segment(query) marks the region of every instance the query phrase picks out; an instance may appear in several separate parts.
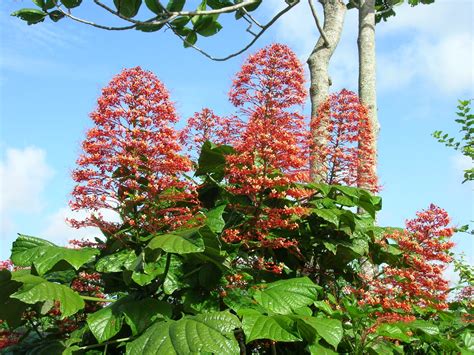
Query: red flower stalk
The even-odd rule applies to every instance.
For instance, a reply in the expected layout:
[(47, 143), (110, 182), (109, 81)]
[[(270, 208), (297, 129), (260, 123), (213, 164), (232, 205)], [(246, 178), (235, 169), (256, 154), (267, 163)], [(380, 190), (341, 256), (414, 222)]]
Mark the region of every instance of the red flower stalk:
[(405, 266), (397, 267), (387, 266), (383, 268), (382, 276), (378, 279), (366, 280), (366, 288), (357, 291), (362, 298), (360, 304), (366, 304), (374, 306), (381, 305), (384, 311), (376, 315), (388, 318), (399, 310), (408, 315), (414, 315), (414, 305), (422, 308), (447, 309), (448, 282), (444, 279), (442, 274), (451, 259), (449, 251), (455, 244), (447, 240), (453, 235), (453, 228), (447, 227), (450, 221), (447, 212), (431, 203), (429, 209), (417, 213), (417, 218), (406, 222), (406, 230), (402, 232), (395, 232), (387, 236), (387, 238), (397, 241), (400, 249), (404, 252), (402, 261)]
[(193, 116), (188, 119), (186, 127), (181, 132), (180, 137), (181, 143), (195, 153), (199, 154), (201, 148), (204, 142), (210, 141), (216, 144), (234, 144), (239, 137), (242, 124), (236, 117), (222, 117), (215, 115), (211, 109), (205, 108), (200, 112), (196, 112)]
[(85, 209), (93, 213), (83, 221), (71, 220), (73, 227), (95, 226), (111, 233), (115, 232), (121, 225), (105, 221), (99, 213), (102, 209), (115, 210), (121, 217), (124, 223), (149, 232), (175, 228), (190, 219), (190, 207), (181, 201), (193, 201), (192, 187), (180, 178), (180, 174), (190, 170), (191, 164), (189, 160), (179, 154), (181, 147), (177, 141), (178, 135), (173, 126), (178, 120), (174, 107), (164, 86), (154, 74), (138, 67), (124, 70), (111, 81), (103, 90), (96, 109), (90, 116), (96, 125), (88, 131), (85, 141), (82, 145), (84, 152), (77, 161), (78, 167), (72, 175), (77, 184), (72, 192), (73, 198), (70, 204), (73, 210)]
[(305, 103), (306, 91), (304, 84), (304, 69), (294, 53), (286, 45), (274, 44), (261, 50), (248, 58), (234, 80), (229, 96), (231, 101), (247, 118), (247, 124), (240, 140), (235, 146), (236, 154), (228, 156), (227, 176), (230, 186), (229, 190), (235, 194), (246, 195), (251, 201), (251, 207), (241, 207), (247, 215), (253, 216), (249, 224), (249, 230), (237, 233), (230, 231), (224, 236), (227, 241), (256, 241), (270, 248), (289, 247), (288, 243), (296, 245), (296, 241), (269, 240), (267, 236), (269, 230), (281, 228), (290, 229), (296, 227), (295, 223), (290, 221), (292, 215), (304, 213), (304, 208), (289, 206), (280, 208), (264, 207), (265, 199), (300, 198), (306, 194), (303, 189), (291, 188), (291, 184), (306, 178), (307, 164), (307, 152), (304, 147), (307, 135), (303, 116), (294, 110), (293, 106)]
[(331, 95), (326, 102), (319, 107), (317, 117), (312, 120), (311, 125), (313, 131), (317, 133), (317, 137), (323, 137), (324, 145), (312, 148), (317, 150), (313, 159), (318, 160), (312, 164), (319, 166), (318, 177), (324, 182), (330, 184), (353, 186), (361, 187), (374, 192), (378, 191), (377, 180), (375, 173), (374, 144), (375, 138), (372, 131), (367, 108), (361, 104), (356, 94), (343, 88), (339, 93)]

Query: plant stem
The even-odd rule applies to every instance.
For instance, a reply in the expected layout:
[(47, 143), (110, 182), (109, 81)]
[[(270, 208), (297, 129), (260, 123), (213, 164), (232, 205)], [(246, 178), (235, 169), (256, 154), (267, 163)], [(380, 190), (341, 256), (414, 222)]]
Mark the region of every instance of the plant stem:
[(276, 347), (276, 342), (273, 342), (272, 340), (271, 345), (271, 353), (272, 355), (276, 355), (277, 354)]
[(126, 337), (128, 338), (123, 338), (115, 340), (114, 340), (100, 344), (96, 344), (80, 347), (79, 346), (78, 350), (85, 350), (99, 347), (108, 346), (109, 344), (113, 344), (123, 342), (128, 341), (132, 339), (132, 337)]

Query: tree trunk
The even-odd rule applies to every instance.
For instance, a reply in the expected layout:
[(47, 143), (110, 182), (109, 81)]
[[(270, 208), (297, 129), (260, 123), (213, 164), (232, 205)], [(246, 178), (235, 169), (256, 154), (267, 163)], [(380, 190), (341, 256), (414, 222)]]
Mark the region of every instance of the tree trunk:
[[(374, 156), (372, 157), (374, 163), (370, 172), (371, 176), (376, 176), (377, 148), (377, 138), (379, 130), (379, 124), (377, 116), (376, 89), (376, 63), (375, 40), (375, 0), (359, 0), (359, 25), (358, 42), (359, 64), (359, 97), (362, 104), (368, 108), (369, 114), (369, 118), (371, 125), (374, 139), (372, 149)], [(359, 186), (369, 190), (374, 186)], [(361, 181), (367, 181), (367, 179), (362, 178)]]
[[(311, 110), (311, 115), (312, 121), (317, 115), (318, 107), (327, 100), (331, 83), (328, 71), (329, 62), (340, 39), (343, 28), (344, 19), (347, 8), (342, 0), (319, 0), (323, 7), (324, 17), (323, 31), (328, 42), (328, 44), (321, 35), (307, 61), (310, 72), (311, 84), (310, 88)], [(323, 133), (327, 130), (328, 123), (323, 120), (321, 126), (311, 131), (314, 147), (311, 153), (310, 166), (310, 174), (313, 181), (320, 181), (324, 180), (324, 168), (321, 161), (316, 158), (320, 149), (326, 146), (327, 143)]]

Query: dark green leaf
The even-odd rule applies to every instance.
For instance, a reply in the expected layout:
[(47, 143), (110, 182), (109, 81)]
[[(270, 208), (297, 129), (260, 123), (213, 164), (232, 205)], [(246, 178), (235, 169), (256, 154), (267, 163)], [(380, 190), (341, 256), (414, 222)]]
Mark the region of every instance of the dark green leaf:
[(82, 2), (82, 0), (61, 0), (61, 2), (65, 7), (69, 9), (72, 8), (79, 6)]
[(156, 14), (160, 14), (164, 12), (164, 9), (158, 0), (145, 0), (145, 3), (149, 10)]
[(170, 0), (167, 5), (166, 7), (168, 11), (173, 12), (178, 12), (182, 10), (184, 6), (186, 1), (184, 0)]
[(155, 32), (161, 29), (164, 25), (165, 24), (139, 24), (134, 28), (137, 30), (144, 32)]
[(132, 18), (137, 15), (138, 12), (142, 3), (142, 0), (114, 0), (114, 3), (117, 10), (121, 15), (128, 18)]
[(121, 308), (125, 317), (125, 321), (130, 327), (134, 335), (141, 333), (145, 329), (157, 318), (171, 318), (172, 312), (171, 305), (166, 302), (150, 298), (125, 303)]
[(138, 354), (147, 355), (163, 354), (165, 355), (172, 354), (185, 355), (193, 353), (212, 353), (222, 355), (233, 355), (239, 353), (239, 347), (233, 333), (235, 329), (241, 326), (239, 320), (233, 315), (227, 312), (217, 312), (213, 313), (208, 313), (192, 317), (185, 317), (177, 321), (160, 321), (153, 324), (140, 336), (131, 342), (127, 343), (127, 354), (132, 355)]
[(195, 44), (197, 40), (197, 34), (193, 31), (188, 33), (184, 41), (183, 42), (184, 47), (187, 48)]
[(336, 350), (338, 345), (342, 339), (343, 333), (343, 329), (341, 321), (334, 319), (323, 318), (309, 317), (300, 317), (301, 321), (315, 329), (320, 336), (329, 344), (332, 345)]

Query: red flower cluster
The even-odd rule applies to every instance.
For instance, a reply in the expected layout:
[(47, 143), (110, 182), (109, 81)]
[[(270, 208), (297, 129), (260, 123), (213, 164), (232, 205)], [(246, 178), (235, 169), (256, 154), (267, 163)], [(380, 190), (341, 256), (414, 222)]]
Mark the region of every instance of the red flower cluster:
[(191, 164), (187, 158), (179, 155), (181, 148), (177, 141), (179, 135), (172, 126), (178, 119), (174, 107), (164, 86), (154, 74), (137, 67), (124, 70), (112, 79), (108, 86), (103, 89), (97, 108), (90, 116), (96, 125), (88, 131), (86, 139), (82, 145), (84, 153), (77, 161), (78, 167), (73, 173), (73, 178), (77, 183), (72, 193), (73, 199), (70, 204), (73, 210), (85, 209), (93, 213), (83, 221), (71, 220), (73, 227), (96, 226), (113, 234), (120, 225), (105, 220), (100, 214), (101, 209), (113, 210), (119, 213), (124, 223), (135, 226), (149, 232), (154, 232), (164, 229), (172, 229), (184, 223), (190, 216), (190, 209), (178, 204), (179, 201), (194, 199), (191, 185), (179, 178), (179, 174), (190, 170)]
[(0, 350), (16, 344), (20, 341), (22, 334), (17, 332), (13, 332), (7, 329), (2, 329), (4, 326), (4, 321), (0, 319)]
[[(252, 202), (252, 207), (242, 211), (248, 215), (253, 216), (248, 225), (248, 230), (225, 237), (230, 241), (265, 241), (265, 247), (273, 248), (285, 244), (278, 240), (274, 242), (266, 237), (269, 230), (278, 228), (291, 229), (297, 226), (291, 221), (291, 215), (300, 215), (306, 212), (304, 208), (288, 206), (280, 208), (265, 207), (266, 199), (300, 198), (308, 193), (304, 189), (291, 188), (292, 183), (306, 179), (308, 157), (305, 146), (307, 135), (303, 116), (291, 108), (296, 105), (304, 103), (306, 96), (303, 67), (295, 55), (288, 47), (278, 44), (273, 44), (250, 56), (234, 80), (229, 96), (231, 101), (247, 118), (247, 124), (241, 138), (235, 146), (236, 154), (228, 156), (227, 178), (230, 185), (229, 190), (235, 194), (247, 196)], [(297, 243), (292, 241), (292, 246)]]
[(13, 271), (14, 267), (14, 266), (11, 260), (7, 259), (9, 260), (1, 261), (0, 262), (0, 270), (6, 270)]
[(181, 131), (180, 138), (182, 144), (194, 152), (198, 154), (204, 142), (210, 141), (216, 144), (234, 144), (238, 138), (243, 124), (234, 116), (226, 117), (222, 117), (215, 115), (211, 109), (205, 108), (200, 112), (196, 112), (193, 116), (188, 119), (186, 127)]
[(321, 180), (329, 184), (333, 184), (362, 187), (373, 192), (378, 191), (374, 154), (374, 144), (375, 138), (372, 131), (367, 108), (361, 104), (356, 94), (343, 88), (339, 93), (331, 95), (326, 102), (319, 107), (317, 116), (311, 122), (312, 131), (319, 137), (323, 137), (326, 144), (312, 147), (316, 152), (314, 159), (318, 160), (314, 164), (321, 168), (317, 173)]
[(380, 317), (398, 317), (396, 311), (402, 311), (408, 316), (413, 314), (415, 305), (422, 308), (432, 308), (440, 310), (447, 308), (448, 281), (443, 278), (442, 274), (450, 260), (449, 251), (455, 244), (447, 240), (453, 235), (453, 228), (447, 227), (450, 221), (447, 212), (431, 203), (429, 209), (417, 213), (417, 218), (406, 222), (406, 230), (402, 232), (395, 232), (387, 236), (388, 239), (397, 241), (400, 249), (404, 252), (402, 261), (405, 266), (399, 267), (385, 266), (382, 275), (379, 279), (366, 279), (366, 288), (357, 292), (361, 297), (360, 305), (366, 304), (375, 306), (381, 305), (385, 312), (376, 315)]

